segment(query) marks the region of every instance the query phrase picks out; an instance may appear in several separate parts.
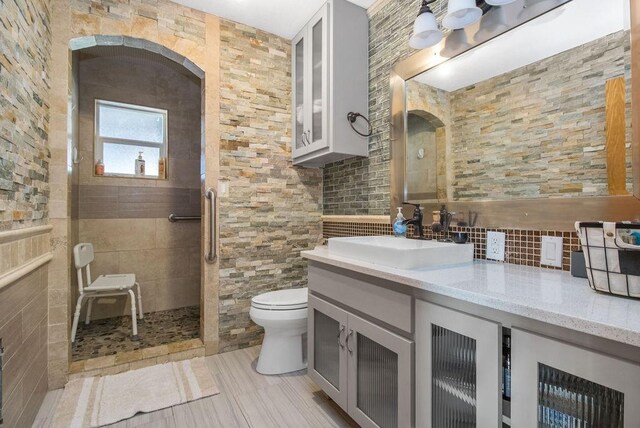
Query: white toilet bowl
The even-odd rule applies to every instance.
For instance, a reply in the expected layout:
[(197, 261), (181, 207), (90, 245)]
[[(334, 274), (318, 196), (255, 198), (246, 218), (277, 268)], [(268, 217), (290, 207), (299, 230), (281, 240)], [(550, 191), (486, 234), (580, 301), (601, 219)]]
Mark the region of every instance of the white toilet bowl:
[(264, 328), (265, 334), (256, 370), (260, 373), (269, 375), (285, 373), (304, 369), (307, 365), (303, 355), (303, 342), (302, 337), (307, 331), (307, 288), (298, 288), (264, 293), (253, 298), (251, 303), (250, 316), (253, 321)]

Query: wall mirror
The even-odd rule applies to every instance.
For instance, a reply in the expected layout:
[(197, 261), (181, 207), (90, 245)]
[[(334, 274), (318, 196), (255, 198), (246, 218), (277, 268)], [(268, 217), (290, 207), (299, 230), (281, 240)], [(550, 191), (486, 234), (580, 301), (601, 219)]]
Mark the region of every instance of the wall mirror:
[(419, 203), (430, 209), (444, 203), (460, 212), (476, 210), (483, 227), (550, 227), (560, 221), (565, 230), (576, 220), (575, 204), (584, 204), (586, 219), (634, 219), (640, 216), (640, 203), (632, 197), (634, 184), (632, 120), (637, 111), (632, 110), (633, 78), (631, 9), (637, 7), (628, 0), (611, 0), (605, 7), (597, 0), (518, 0), (508, 5), (488, 8), (479, 23), (465, 29), (453, 31), (438, 45), (418, 53), (396, 65), (391, 79), (393, 136), (391, 177), (392, 209), (403, 201)]

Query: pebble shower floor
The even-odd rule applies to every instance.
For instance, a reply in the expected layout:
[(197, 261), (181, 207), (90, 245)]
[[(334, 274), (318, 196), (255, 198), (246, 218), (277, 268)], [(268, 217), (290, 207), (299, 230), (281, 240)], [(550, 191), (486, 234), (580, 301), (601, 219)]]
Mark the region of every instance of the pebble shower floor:
[(134, 351), (139, 349), (148, 348), (185, 340), (195, 339), (199, 337), (200, 319), (200, 306), (189, 307), (144, 314), (144, 320), (138, 320), (139, 341), (131, 341), (131, 317), (125, 316), (91, 321), (89, 326), (79, 323), (77, 336), (72, 348), (72, 361), (79, 361), (103, 356), (114, 355), (120, 352)]

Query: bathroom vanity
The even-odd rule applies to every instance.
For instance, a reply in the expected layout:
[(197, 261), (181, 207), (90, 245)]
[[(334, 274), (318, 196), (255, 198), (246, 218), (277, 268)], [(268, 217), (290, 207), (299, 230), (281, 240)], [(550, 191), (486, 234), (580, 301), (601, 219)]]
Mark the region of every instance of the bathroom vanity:
[[(598, 294), (590, 289), (585, 279), (573, 278), (568, 272), (481, 261), (441, 268), (417, 269), (397, 269), (337, 255), (324, 246), (302, 253), (309, 261), (309, 311), (308, 372), (310, 377), (362, 427), (447, 427), (453, 420), (482, 428), (513, 426), (526, 428), (538, 426), (538, 420), (560, 426), (587, 419), (596, 426), (636, 426), (640, 418), (640, 307), (640, 301)], [(511, 399), (503, 399), (503, 379), (510, 377)], [(504, 371), (506, 357), (510, 362), (510, 371)], [(506, 337), (510, 337), (510, 347), (503, 346)]]

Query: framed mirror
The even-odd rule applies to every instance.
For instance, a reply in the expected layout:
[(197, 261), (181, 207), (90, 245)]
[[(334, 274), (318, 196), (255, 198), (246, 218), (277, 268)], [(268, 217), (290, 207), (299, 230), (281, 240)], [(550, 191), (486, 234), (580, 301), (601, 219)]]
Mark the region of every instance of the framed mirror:
[(396, 65), (391, 76), (392, 161), (391, 170), (391, 213), (403, 201), (423, 204), (428, 212), (444, 203), (452, 211), (478, 211), (478, 224), (485, 227), (542, 228), (571, 231), (576, 220), (631, 220), (640, 218), (640, 202), (633, 197), (635, 179), (636, 195), (640, 193), (638, 150), (632, 151), (632, 146), (638, 143), (640, 132), (631, 122), (637, 120), (640, 108), (632, 109), (632, 100), (638, 97), (638, 83), (632, 86), (633, 79), (640, 77), (638, 45), (640, 41), (638, 18), (640, 7), (631, 0), (613, 0), (605, 5), (596, 0), (517, 0), (509, 5), (489, 8), (478, 23), (465, 29), (453, 31), (437, 46), (419, 52)]

